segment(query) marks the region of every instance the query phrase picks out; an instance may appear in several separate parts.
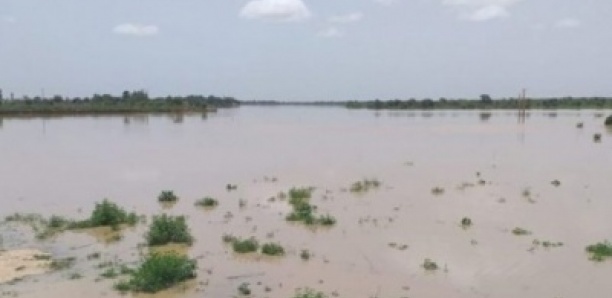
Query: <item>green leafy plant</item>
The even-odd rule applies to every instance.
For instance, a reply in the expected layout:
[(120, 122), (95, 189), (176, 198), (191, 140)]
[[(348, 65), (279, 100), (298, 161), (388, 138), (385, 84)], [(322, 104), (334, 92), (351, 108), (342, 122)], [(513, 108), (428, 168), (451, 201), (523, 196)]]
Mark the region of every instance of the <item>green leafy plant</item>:
[(124, 292), (128, 291), (139, 292), (154, 293), (171, 287), (179, 283), (196, 277), (197, 261), (187, 257), (172, 253), (149, 255), (139, 267), (131, 273), (131, 279), (120, 282), (115, 285), (115, 289)]
[(425, 259), (423, 264), (422, 265), (423, 268), (428, 271), (434, 271), (438, 269), (439, 269), (438, 264), (433, 261), (429, 259)]
[(366, 192), (372, 189), (376, 189), (380, 187), (381, 184), (379, 180), (373, 179), (363, 179), (365, 180), (355, 182), (350, 186), (349, 190), (354, 193), (361, 193)]
[(586, 247), (586, 251), (591, 254), (590, 258), (591, 260), (600, 262), (606, 259), (612, 257), (612, 245), (609, 241), (605, 241), (603, 242), (597, 243)]
[(470, 218), (466, 217), (462, 218), (461, 222), (461, 226), (464, 228), (468, 228), (472, 226), (472, 220)]
[(194, 204), (197, 206), (208, 208), (212, 208), (217, 206), (219, 204), (217, 200), (211, 197), (206, 197), (204, 198), (199, 200)]
[(165, 190), (167, 191), (162, 191), (158, 197), (158, 201), (161, 202), (166, 202), (166, 203), (170, 202), (174, 202), (178, 201), (178, 197), (175, 195), (173, 191), (171, 191)]
[(530, 235), (531, 233), (531, 232), (525, 229), (518, 227), (517, 227), (512, 230), (512, 232), (513, 234), (519, 236)]
[(276, 243), (265, 243), (267, 244), (263, 244), (261, 250), (262, 254), (273, 256), (281, 256), (285, 254), (284, 248), (280, 245)]
[(158, 216), (154, 216), (148, 232), (145, 237), (149, 246), (163, 245), (171, 243), (179, 243), (192, 244), (193, 238), (188, 227), (184, 216), (170, 216), (163, 214)]
[(235, 239), (232, 244), (232, 245), (234, 252), (239, 253), (248, 253), (255, 252), (258, 250), (259, 246), (258, 241), (253, 238), (250, 238), (246, 239)]
[(89, 219), (82, 221), (71, 222), (67, 227), (75, 229), (85, 228), (89, 228), (105, 226), (109, 226), (115, 228), (122, 224), (135, 225), (138, 221), (138, 216), (134, 213), (128, 213), (122, 208), (105, 198), (101, 203), (96, 203), (95, 207), (91, 214)]
[(306, 289), (298, 289), (293, 297), (294, 298), (327, 298), (328, 296), (321, 292), (315, 291), (314, 289), (308, 288), (304, 288)]

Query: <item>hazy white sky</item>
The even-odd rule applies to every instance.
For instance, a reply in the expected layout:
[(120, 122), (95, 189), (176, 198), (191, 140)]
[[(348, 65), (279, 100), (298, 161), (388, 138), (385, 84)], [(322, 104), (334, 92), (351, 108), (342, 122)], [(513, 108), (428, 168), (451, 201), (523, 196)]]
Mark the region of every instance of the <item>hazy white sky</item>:
[(475, 97), (484, 92), (496, 97), (515, 96), (523, 86), (534, 96), (566, 96), (612, 95), (612, 0), (235, 0), (0, 0), (0, 87), (6, 93), (38, 95), (43, 87), (47, 95), (85, 96), (95, 93), (119, 93), (123, 90), (145, 89), (154, 95), (179, 94), (205, 94), (228, 95), (247, 100), (323, 100), (460, 97)]

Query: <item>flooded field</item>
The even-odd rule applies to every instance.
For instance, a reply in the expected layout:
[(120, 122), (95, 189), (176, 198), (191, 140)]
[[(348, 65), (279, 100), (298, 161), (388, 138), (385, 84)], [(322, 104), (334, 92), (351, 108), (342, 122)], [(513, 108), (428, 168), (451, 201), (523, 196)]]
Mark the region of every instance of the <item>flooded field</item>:
[[(29, 224), (10, 222), (0, 225), (0, 250), (34, 250), (50, 254), (56, 260), (71, 258), (71, 266), (50, 272), (39, 268), (20, 280), (0, 284), (0, 297), (123, 297), (112, 286), (125, 277), (105, 278), (106, 263), (113, 262), (135, 266), (150, 249), (142, 243), (153, 214), (185, 215), (195, 241), (192, 246), (174, 245), (154, 249), (187, 254), (198, 261), (197, 278), (173, 288), (153, 295), (137, 294), (141, 297), (241, 297), (238, 288), (247, 282), (252, 297), (292, 298), (297, 288), (309, 287), (333, 297), (483, 297), (516, 298), (611, 297), (612, 261), (592, 262), (584, 247), (612, 238), (612, 132), (604, 127), (601, 111), (532, 111), (524, 124), (519, 124), (514, 113), (502, 110), (484, 114), (476, 111), (374, 111), (311, 107), (241, 107), (211, 115), (70, 117), (43, 119), (3, 118), (0, 123), (0, 218), (19, 213), (84, 220), (97, 202), (107, 198), (130, 211), (147, 217), (147, 222), (123, 229), (97, 228), (61, 232), (39, 241)], [(283, 195), (293, 187), (314, 187), (311, 203), (317, 206), (316, 214), (334, 216), (336, 225), (324, 227), (285, 221), (292, 208)], [(223, 240), (224, 234), (282, 244), (286, 255), (272, 258), (259, 253), (237, 254)], [(174, 204), (160, 204), (157, 199), (162, 190), (172, 190), (180, 199)], [(216, 198), (218, 206), (210, 208), (196, 207), (193, 203), (205, 197)], [(377, 182), (362, 188), (353, 184), (364, 179)], [(599, 142), (593, 141), (596, 133), (602, 136)]]

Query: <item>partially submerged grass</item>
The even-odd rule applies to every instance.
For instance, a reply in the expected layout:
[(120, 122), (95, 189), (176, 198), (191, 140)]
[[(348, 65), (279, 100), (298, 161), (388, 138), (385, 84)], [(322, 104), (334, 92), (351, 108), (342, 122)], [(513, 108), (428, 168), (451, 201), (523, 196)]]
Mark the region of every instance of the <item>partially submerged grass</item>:
[(72, 257), (68, 257), (70, 258), (67, 258), (52, 260), (49, 266), (50, 269), (55, 271), (64, 270), (70, 268), (75, 264), (76, 260), (76, 258)]
[(284, 249), (280, 244), (274, 243), (265, 243), (267, 244), (263, 244), (261, 250), (262, 254), (273, 256), (281, 256), (285, 254), (285, 250)]
[(196, 201), (195, 205), (201, 207), (209, 208), (213, 208), (215, 207), (219, 204), (217, 200), (211, 197), (206, 197), (197, 201)]
[(444, 188), (438, 187), (434, 187), (431, 191), (432, 194), (435, 195), (440, 195), (444, 194), (445, 191)]
[(599, 133), (597, 133), (593, 135), (593, 141), (596, 142), (601, 142), (602, 135)]
[(249, 296), (251, 293), (251, 291), (248, 283), (243, 283), (239, 285), (238, 289), (238, 293), (243, 296)]
[(259, 243), (254, 238), (242, 239), (237, 238), (233, 240), (232, 245), (234, 252), (239, 253), (248, 253), (255, 252), (257, 251), (259, 247)]
[[(128, 213), (122, 208), (105, 198), (101, 203), (96, 203), (95, 207), (91, 214), (89, 219), (82, 221), (75, 221), (68, 224), (68, 228), (73, 229), (91, 228), (98, 227), (107, 226), (117, 229), (121, 224), (134, 225), (138, 222), (138, 216), (134, 213)], [(61, 223), (60, 219), (57, 223)]]
[(530, 231), (519, 227), (517, 227), (512, 230), (512, 232), (513, 234), (519, 236), (530, 235), (531, 233)]
[(438, 264), (433, 261), (429, 259), (425, 259), (423, 264), (422, 265), (423, 268), (428, 271), (434, 271), (438, 269), (439, 269)]
[(300, 254), (300, 258), (305, 261), (308, 261), (311, 257), (311, 253), (307, 250), (302, 250)]
[(307, 288), (303, 289), (298, 289), (293, 297), (294, 298), (327, 298), (328, 296), (323, 293), (310, 288)]
[(149, 246), (154, 246), (163, 245), (171, 243), (182, 243), (191, 245), (193, 241), (193, 238), (188, 227), (184, 216), (170, 216), (163, 214), (158, 216), (154, 216), (148, 232), (145, 237)]
[(161, 202), (165, 203), (174, 202), (178, 201), (178, 197), (175, 195), (173, 191), (165, 190), (166, 191), (162, 191), (158, 197), (158, 201)]
[(608, 126), (612, 126), (612, 115), (611, 115), (607, 117), (604, 123), (604, 125)]
[(311, 187), (307, 187), (295, 188), (296, 187), (289, 189), (289, 198), (292, 200), (305, 200), (310, 199), (315, 188)]
[(350, 186), (349, 190), (353, 193), (362, 193), (367, 192), (372, 189), (376, 189), (380, 187), (381, 183), (379, 180), (375, 179), (363, 179), (363, 180), (355, 182)]
[(293, 207), (293, 212), (286, 216), (286, 221), (301, 222), (307, 225), (316, 225), (331, 226), (336, 223), (336, 219), (330, 215), (321, 216), (317, 218), (315, 215), (316, 206), (310, 204), (310, 199), (312, 194), (313, 188), (292, 188), (289, 192), (289, 204)]
[(597, 243), (586, 247), (586, 251), (591, 254), (590, 259), (594, 261), (600, 262), (606, 260), (604, 259), (612, 257), (612, 245), (609, 241), (605, 241), (603, 242)]
[(151, 254), (145, 259), (142, 265), (131, 273), (131, 279), (119, 282), (115, 285), (115, 289), (124, 292), (130, 291), (135, 292), (139, 292), (154, 293), (171, 287), (179, 283), (196, 277), (197, 261), (187, 257), (171, 253), (165, 254)]
[(471, 219), (467, 217), (463, 217), (461, 221), (461, 225), (464, 229), (467, 228), (471, 227), (472, 225), (473, 224)]

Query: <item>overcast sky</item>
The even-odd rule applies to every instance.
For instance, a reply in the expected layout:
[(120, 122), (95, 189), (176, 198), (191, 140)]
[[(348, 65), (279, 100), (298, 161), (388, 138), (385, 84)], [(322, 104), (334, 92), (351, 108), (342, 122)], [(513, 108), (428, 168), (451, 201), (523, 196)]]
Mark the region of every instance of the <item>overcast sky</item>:
[(182, 94), (210, 94), (234, 96), (244, 100), (324, 100), (461, 97), (477, 97), (484, 92), (496, 97), (515, 96), (524, 86), (532, 96), (567, 96), (612, 95), (612, 1), (607, 0), (168, 0), (0, 0), (0, 86), (6, 94), (38, 96), (44, 87), (46, 95), (86, 96), (95, 93), (120, 94), (122, 90), (146, 89), (153, 95)]

